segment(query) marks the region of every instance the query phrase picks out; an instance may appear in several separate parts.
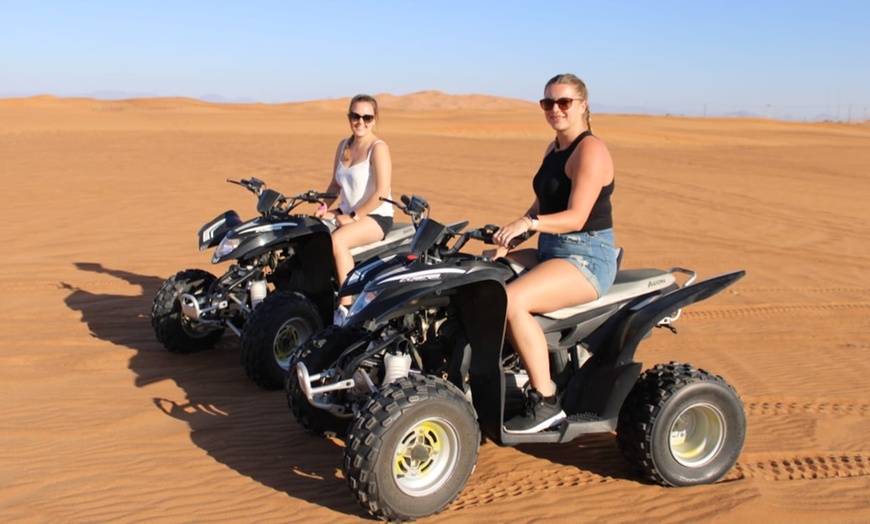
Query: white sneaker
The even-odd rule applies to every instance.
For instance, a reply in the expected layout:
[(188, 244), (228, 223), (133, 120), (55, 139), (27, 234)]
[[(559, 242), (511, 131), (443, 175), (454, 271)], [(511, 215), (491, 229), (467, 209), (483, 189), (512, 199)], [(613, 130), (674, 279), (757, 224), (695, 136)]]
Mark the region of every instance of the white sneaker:
[(344, 324), (347, 318), (348, 312), (348, 308), (343, 305), (339, 305), (337, 309), (335, 310), (334, 315), (334, 324), (340, 326)]

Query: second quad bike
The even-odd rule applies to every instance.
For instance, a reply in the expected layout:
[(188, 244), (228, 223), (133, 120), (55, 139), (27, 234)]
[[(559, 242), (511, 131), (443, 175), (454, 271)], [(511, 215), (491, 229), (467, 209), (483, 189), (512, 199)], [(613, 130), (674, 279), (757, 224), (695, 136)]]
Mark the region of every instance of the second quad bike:
[[(278, 389), (283, 386), (290, 353), (302, 342), (325, 325), (331, 324), (337, 290), (331, 240), (332, 223), (311, 216), (291, 213), (301, 203), (323, 203), (323, 198), (336, 198), (335, 194), (310, 191), (290, 197), (268, 188), (261, 179), (227, 180), (257, 195), (257, 217), (244, 222), (236, 211), (227, 211), (204, 225), (198, 232), (200, 251), (215, 248), (212, 264), (232, 263), (221, 277), (200, 269), (186, 269), (168, 278), (156, 294), (151, 311), (151, 322), (158, 340), (172, 353), (186, 353), (211, 348), (219, 341), (227, 327), (240, 338), (241, 359), (249, 378), (265, 389)], [(413, 224), (396, 224), (383, 240), (351, 251), (356, 262), (384, 253), (406, 250), (415, 232)]]
[(673, 329), (682, 308), (715, 295), (744, 276), (742, 269), (695, 283), (696, 273), (685, 269), (620, 269), (611, 290), (594, 302), (535, 316), (549, 343), (551, 376), (568, 418), (555, 426), (534, 434), (506, 433), (504, 422), (523, 410), (528, 379), (520, 359), (505, 337), (506, 284), (526, 270), (512, 261), (459, 252), (469, 238), (491, 243), (495, 225), (461, 232), (428, 218), (421, 223), (409, 253), (357, 267), (340, 292), (357, 295), (345, 325), (327, 328), (299, 347), (291, 362), (286, 388), (288, 402), (298, 421), (313, 432), (347, 435), (342, 471), (354, 496), (374, 517), (402, 522), (440, 512), (460, 494), (475, 467), (482, 433), (500, 445), (567, 442), (586, 434), (615, 432), (621, 454), (647, 479), (665, 486), (686, 486), (715, 482), (730, 471), (743, 447), (746, 425), (744, 407), (734, 388), (722, 378), (688, 364), (672, 362), (644, 369), (634, 358), (639, 344), (656, 328)]

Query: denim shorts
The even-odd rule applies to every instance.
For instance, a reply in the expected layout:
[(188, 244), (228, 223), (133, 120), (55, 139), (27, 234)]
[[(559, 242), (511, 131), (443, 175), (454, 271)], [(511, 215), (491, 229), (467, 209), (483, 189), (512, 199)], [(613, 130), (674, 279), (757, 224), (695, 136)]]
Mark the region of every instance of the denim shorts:
[(614, 282), (617, 271), (617, 253), (613, 228), (604, 230), (558, 234), (540, 233), (538, 244), (538, 257), (541, 262), (556, 258), (564, 259), (573, 264), (586, 277), (596, 290), (599, 298), (608, 291)]

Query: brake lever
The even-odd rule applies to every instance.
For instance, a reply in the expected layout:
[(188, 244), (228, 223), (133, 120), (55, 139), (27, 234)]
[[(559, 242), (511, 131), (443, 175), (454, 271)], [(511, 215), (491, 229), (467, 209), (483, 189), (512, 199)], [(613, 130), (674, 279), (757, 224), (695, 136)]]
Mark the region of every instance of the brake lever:
[(404, 213), (410, 215), (408, 208), (404, 204), (395, 201), (388, 198), (383, 197), (379, 197), (380, 201), (386, 202), (396, 207)]

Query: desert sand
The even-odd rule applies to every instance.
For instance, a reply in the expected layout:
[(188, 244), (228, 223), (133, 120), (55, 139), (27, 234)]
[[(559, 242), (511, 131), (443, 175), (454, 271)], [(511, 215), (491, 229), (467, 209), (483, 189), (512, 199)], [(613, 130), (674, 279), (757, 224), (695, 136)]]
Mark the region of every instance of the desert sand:
[[(215, 350), (188, 355), (170, 355), (155, 339), (148, 319), (152, 298), (163, 280), (181, 269), (196, 267), (222, 273), (195, 244), (199, 226), (229, 208), (248, 218), (255, 214), (253, 196), (225, 179), (258, 177), (287, 194), (326, 188), (335, 145), (347, 133), (347, 99), (297, 104), (219, 105), (185, 99), (97, 100), (38, 97), (0, 100), (1, 222), (6, 224), (0, 297), (7, 310), (0, 325), (0, 520), (12, 522), (359, 522), (369, 518), (351, 495), (341, 474), (341, 441), (311, 437), (292, 419), (283, 392), (264, 392), (248, 380), (238, 360), (237, 339), (229, 332)], [(647, 368), (658, 362), (686, 361), (725, 377), (741, 394), (748, 417), (747, 443), (734, 470), (716, 485), (665, 489), (640, 480), (620, 455), (612, 435), (591, 436), (564, 445), (508, 447), (485, 443), (468, 486), (450, 507), (425, 522), (700, 522), (869, 522), (870, 513), (870, 125), (604, 115), (593, 114), (593, 130), (609, 144), (618, 172), (614, 199), (617, 241), (625, 250), (624, 267), (691, 268), (702, 278), (742, 268), (748, 275), (727, 291), (684, 311), (675, 335), (661, 329), (641, 345), (638, 357)], [(390, 144), (394, 166), (394, 195), (415, 193), (427, 198), (438, 219), (502, 224), (524, 211), (532, 199), (531, 180), (552, 133), (534, 103), (479, 96), (458, 97), (429, 92), (399, 97), (384, 95), (378, 134)]]

